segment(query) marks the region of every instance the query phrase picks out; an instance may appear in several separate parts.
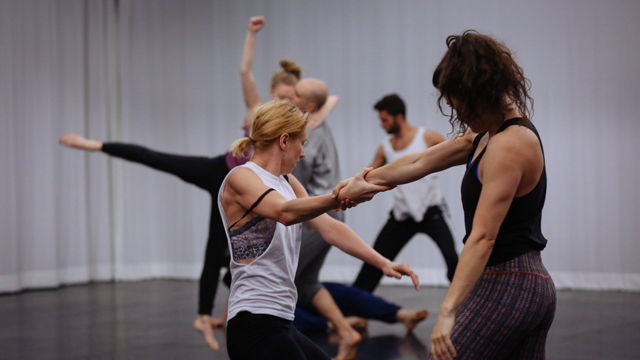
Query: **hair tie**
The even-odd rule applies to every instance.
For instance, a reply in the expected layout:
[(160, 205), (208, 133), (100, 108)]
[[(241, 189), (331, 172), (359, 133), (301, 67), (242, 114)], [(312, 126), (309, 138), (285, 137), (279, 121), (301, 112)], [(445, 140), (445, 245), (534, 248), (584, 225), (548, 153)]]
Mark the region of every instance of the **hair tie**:
[(248, 137), (251, 142), (253, 143), (257, 142), (249, 136), (250, 137)]

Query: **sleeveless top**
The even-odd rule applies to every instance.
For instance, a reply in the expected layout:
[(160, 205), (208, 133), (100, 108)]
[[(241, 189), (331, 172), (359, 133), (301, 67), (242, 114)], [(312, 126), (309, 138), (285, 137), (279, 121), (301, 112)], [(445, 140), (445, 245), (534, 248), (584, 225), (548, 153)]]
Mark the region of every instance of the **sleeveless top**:
[[(500, 227), (492, 252), (486, 266), (495, 266), (511, 260), (530, 251), (539, 251), (544, 249), (547, 242), (541, 231), (541, 215), (545, 200), (547, 183), (545, 164), (537, 185), (526, 195), (514, 198), (503, 222)], [(486, 148), (472, 161), (473, 156), (481, 138), (487, 133), (479, 133), (474, 140), (473, 149), (470, 155), (468, 165), (462, 181), (461, 192), (464, 212), (466, 233), (463, 242), (467, 240), (471, 232), (475, 214), (483, 184), (478, 180), (477, 171), (478, 165), (484, 155)], [(497, 132), (498, 133), (513, 125), (523, 125), (533, 131), (542, 145), (539, 134), (533, 124), (521, 118), (514, 118), (504, 122)]]
[[(228, 174), (219, 190), (218, 205), (226, 232), (232, 258), (229, 266), (232, 277), (228, 306), (228, 321), (242, 311), (248, 311), (254, 314), (268, 314), (291, 321), (294, 319), (294, 312), (297, 299), (297, 292), (294, 282), (301, 242), (301, 224), (286, 226), (274, 220), (261, 217), (252, 219), (240, 228), (230, 231), (229, 220), (235, 221), (241, 219), (227, 219), (222, 204), (224, 189), (228, 178)], [(251, 169), (258, 175), (265, 185), (281, 194), (288, 200), (296, 199), (296, 195), (284, 176), (276, 176), (250, 161), (240, 167)], [(257, 258), (249, 264), (236, 263), (236, 259)]]
[[(394, 218), (398, 221), (402, 221), (411, 217), (417, 222), (421, 222), (428, 208), (443, 203), (443, 197), (438, 184), (438, 178), (436, 174), (431, 174), (416, 181), (408, 184), (401, 185), (392, 191), (394, 200), (392, 211)], [(390, 163), (403, 156), (420, 151), (426, 150), (428, 147), (424, 139), (425, 128), (419, 127), (417, 132), (410, 144), (406, 147), (398, 151), (394, 150), (391, 144), (391, 137), (389, 137), (382, 142), (386, 162)]]

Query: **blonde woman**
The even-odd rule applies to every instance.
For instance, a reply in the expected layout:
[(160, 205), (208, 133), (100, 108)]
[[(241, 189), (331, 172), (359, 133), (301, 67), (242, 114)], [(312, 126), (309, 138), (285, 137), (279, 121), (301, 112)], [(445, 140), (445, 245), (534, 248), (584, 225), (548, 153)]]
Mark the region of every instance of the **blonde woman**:
[[(340, 205), (340, 199), (330, 194), (310, 197), (297, 179), (290, 174), (298, 161), (305, 156), (304, 149), (308, 116), (290, 102), (276, 100), (260, 106), (255, 111), (249, 136), (233, 142), (232, 151), (240, 155), (251, 144), (254, 152), (249, 162), (232, 170), (223, 183), (218, 198), (219, 208), (227, 233), (232, 260), (230, 266), (232, 281), (228, 305), (227, 348), (231, 359), (329, 359), (320, 349), (292, 326), (297, 297), (294, 281), (301, 241), (300, 223), (305, 222), (320, 232), (328, 243), (379, 268), (388, 276), (399, 278), (403, 275), (409, 275), (418, 289), (418, 279), (408, 265), (393, 263), (376, 252), (344, 224), (328, 216), (326, 212)], [(363, 181), (363, 170), (344, 191), (344, 196), (350, 196), (358, 202), (372, 198), (371, 194), (389, 188), (370, 185)], [(357, 197), (350, 194), (354, 190), (366, 195)]]

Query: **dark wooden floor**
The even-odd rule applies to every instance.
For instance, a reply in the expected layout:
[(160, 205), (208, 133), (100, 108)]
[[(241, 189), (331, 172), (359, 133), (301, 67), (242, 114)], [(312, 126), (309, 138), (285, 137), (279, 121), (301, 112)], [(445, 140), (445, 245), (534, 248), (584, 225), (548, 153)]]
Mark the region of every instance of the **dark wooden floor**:
[[(224, 345), (224, 329), (215, 330), (223, 348), (215, 354), (205, 346), (201, 336), (190, 327), (195, 318), (197, 283), (193, 281), (154, 280), (142, 282), (108, 283), (66, 287), (57, 290), (29, 291), (14, 295), (0, 295), (0, 359), (213, 359), (228, 359)], [(593, 359), (640, 360), (640, 294), (616, 292), (577, 292), (559, 291), (556, 318), (547, 343), (547, 359), (556, 360)], [(428, 307), (432, 313), (412, 334), (407, 334), (403, 326), (372, 322), (358, 352), (357, 359), (423, 359), (426, 355), (429, 336), (436, 319), (438, 308), (446, 292), (445, 288), (424, 288), (418, 293), (407, 287), (381, 287), (376, 293), (407, 308)], [(338, 350), (325, 334), (311, 337), (331, 356)], [(223, 303), (226, 293), (223, 289), (218, 298), (217, 314), (224, 309)]]

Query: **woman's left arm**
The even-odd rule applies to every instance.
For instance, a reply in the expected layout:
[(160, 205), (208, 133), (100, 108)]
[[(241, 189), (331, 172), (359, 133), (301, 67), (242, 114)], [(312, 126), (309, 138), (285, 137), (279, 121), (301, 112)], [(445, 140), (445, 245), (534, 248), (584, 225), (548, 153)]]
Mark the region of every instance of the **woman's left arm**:
[[(337, 247), (346, 253), (362, 260), (382, 270), (385, 275), (390, 277), (401, 278), (403, 274), (410, 276), (416, 289), (419, 290), (419, 282), (418, 277), (407, 264), (399, 264), (391, 261), (380, 254), (363, 241), (356, 233), (345, 224), (339, 221), (334, 219), (326, 214), (323, 214), (315, 218), (304, 222), (310, 226), (321, 234), (327, 243)], [(298, 199), (309, 197), (306, 191), (299, 181), (294, 176), (289, 175), (290, 183)], [(357, 176), (362, 177), (362, 172)]]
[(419, 290), (419, 282), (418, 277), (408, 265), (393, 262), (381, 255), (367, 244), (351, 229), (345, 224), (325, 214), (313, 219), (305, 222), (322, 235), (326, 242), (338, 248), (346, 253), (359, 259), (381, 270), (387, 276), (399, 279), (404, 275), (410, 276), (416, 290)]
[(523, 148), (519, 138), (515, 136), (495, 136), (488, 145), (482, 160), (482, 190), (473, 221), (473, 228), (461, 253), (452, 283), (443, 302), (438, 319), (433, 331), (431, 339), (431, 354), (436, 358), (451, 360), (456, 353), (450, 339), (451, 334), (455, 320), (455, 314), (475, 285), (488, 261), (491, 254), (496, 237), (527, 168), (524, 154), (527, 150)]

